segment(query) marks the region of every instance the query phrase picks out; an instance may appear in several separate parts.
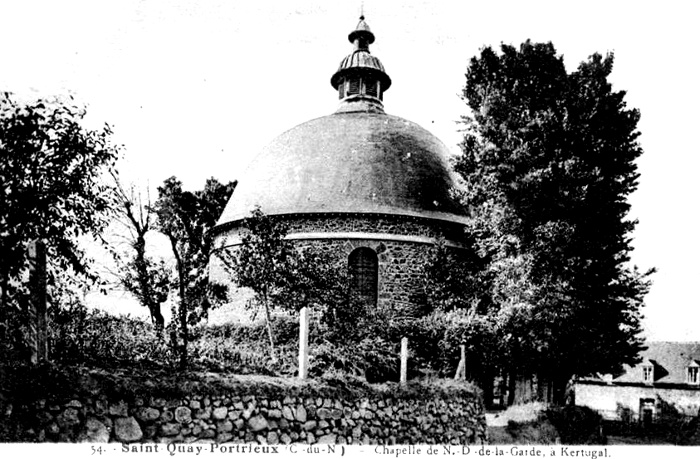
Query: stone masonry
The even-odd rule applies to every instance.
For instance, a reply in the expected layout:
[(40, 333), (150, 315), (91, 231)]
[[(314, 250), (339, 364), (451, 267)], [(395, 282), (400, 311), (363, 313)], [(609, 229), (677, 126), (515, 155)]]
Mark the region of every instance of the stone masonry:
[[(378, 308), (387, 310), (403, 311), (422, 306), (424, 297), (423, 284), (424, 268), (430, 248), (440, 237), (457, 246), (463, 235), (461, 227), (451, 223), (419, 218), (388, 216), (349, 216), (339, 215), (334, 217), (287, 216), (284, 221), (289, 227), (288, 237), (300, 246), (314, 246), (337, 255), (345, 261), (353, 250), (360, 247), (370, 248), (377, 253), (379, 261), (378, 286)], [(234, 248), (239, 238), (239, 228), (232, 228), (219, 240), (222, 247)], [(214, 279), (225, 282), (230, 282), (220, 262), (214, 258), (211, 267), (211, 274)]]
[(155, 397), (126, 399), (96, 394), (59, 401), (40, 397), (30, 405), (13, 407), (10, 403), (3, 407), (2, 422), (13, 422), (22, 418), (24, 440), (62, 442), (233, 443), (282, 444), (298, 443), (365, 444), (463, 444), (484, 443), (486, 439), (485, 421), (482, 402), (478, 391), (465, 386), (462, 390), (442, 392), (432, 390), (429, 396), (407, 397), (381, 390), (362, 397), (344, 396), (341, 391), (324, 396), (301, 390), (286, 394), (280, 389), (278, 394), (258, 395), (243, 395), (239, 393), (226, 393), (168, 398)]

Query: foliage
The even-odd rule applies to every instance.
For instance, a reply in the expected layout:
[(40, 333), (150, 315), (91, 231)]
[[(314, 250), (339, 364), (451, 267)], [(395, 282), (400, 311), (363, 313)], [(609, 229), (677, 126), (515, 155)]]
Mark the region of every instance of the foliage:
[(297, 370), (298, 342), (298, 322), (291, 318), (277, 317), (276, 326), (278, 333), (279, 357), (275, 360), (271, 359), (267, 347), (267, 330), (264, 323), (244, 324), (228, 324), (216, 326), (206, 326), (198, 327), (193, 330), (191, 349), (191, 359), (194, 367), (213, 369), (211, 370), (233, 372), (237, 374), (255, 374), (275, 376), (293, 376)]
[(546, 410), (545, 415), (548, 420), (554, 425), (558, 432), (562, 444), (605, 444), (606, 440), (603, 434), (603, 427), (602, 418), (600, 414), (594, 410), (583, 406), (566, 405), (568, 406), (551, 407)]
[[(428, 267), (427, 292), (433, 314), (409, 320), (388, 310), (378, 309), (352, 299), (348, 294), (347, 267), (345, 262), (334, 254), (313, 247), (293, 243), (285, 238), (287, 230), (283, 220), (265, 215), (257, 208), (246, 222), (241, 242), (228, 256), (224, 252), (220, 255), (231, 271), (239, 286), (251, 288), (256, 294), (256, 304), (267, 308), (266, 318), (273, 309), (293, 313), (304, 306), (310, 306), (316, 319), (310, 350), (310, 374), (314, 376), (334, 374), (354, 375), (374, 382), (398, 380), (400, 340), (408, 336), (412, 353), (409, 374), (413, 377), (439, 375), (452, 377), (457, 365), (460, 344), (467, 344), (469, 350), (471, 377), (482, 376), (486, 367), (483, 362), (494, 364), (500, 348), (495, 326), (486, 318), (474, 318), (474, 312), (488, 307), (487, 303), (481, 301), (486, 295), (472, 286), (482, 287), (473, 280), (480, 275), (480, 258), (463, 259), (440, 243), (433, 252), (432, 262)], [(280, 338), (270, 340), (271, 318), (268, 322), (268, 339), (284, 348), (289, 345), (296, 346), (296, 336), (291, 344)], [(225, 347), (222, 342), (217, 348)]]
[(260, 307), (264, 310), (271, 358), (276, 361), (275, 338), (271, 318), (271, 310), (280, 304), (275, 300), (287, 286), (293, 264), (294, 248), (291, 242), (285, 239), (287, 232), (287, 226), (264, 215), (261, 209), (257, 208), (252, 211), (252, 215), (244, 221), (244, 225), (248, 231), (242, 238), (241, 245), (236, 250), (228, 263), (238, 286), (251, 289), (254, 293), (253, 304)]
[(75, 303), (66, 307), (52, 308), (50, 316), (50, 360), (63, 364), (81, 364), (99, 367), (112, 366), (134, 366), (160, 367), (174, 361), (169, 349), (160, 337), (156, 328), (140, 320), (124, 316), (115, 316), (96, 310), (88, 311), (81, 303)]
[(399, 381), (399, 356), (397, 343), (391, 342), (380, 336), (366, 336), (360, 339), (348, 342), (334, 341), (322, 338), (315, 342), (310, 351), (309, 362), (309, 374), (313, 377), (336, 375), (359, 377), (371, 383), (391, 381)]
[(223, 185), (213, 178), (207, 180), (203, 190), (193, 192), (183, 191), (181, 182), (174, 177), (170, 177), (158, 188), (159, 196), (153, 208), (158, 218), (157, 227), (169, 240), (177, 264), (177, 286), (179, 294), (179, 302), (173, 315), (171, 341), (178, 350), (180, 365), (184, 368), (187, 364), (188, 327), (206, 317), (210, 308), (226, 299), (227, 287), (209, 279), (208, 265), (212, 251), (212, 239), (209, 230), (214, 227), (236, 185), (236, 181)]
[[(97, 367), (154, 368), (170, 369), (176, 367), (177, 357), (160, 338), (156, 328), (152, 325), (126, 316), (114, 316), (98, 311), (89, 311), (79, 302), (68, 307), (51, 311), (50, 344), (52, 361), (63, 364), (79, 364)], [(297, 369), (298, 345), (298, 319), (291, 317), (280, 316), (275, 319), (279, 354), (276, 360), (271, 359), (267, 350), (266, 327), (264, 323), (214, 325), (199, 325), (190, 330), (189, 355), (189, 367), (194, 369), (241, 374), (253, 374), (275, 376), (295, 376)], [(310, 374), (315, 377), (343, 374), (363, 377), (369, 372), (371, 381), (395, 380), (398, 373), (398, 352), (395, 345), (379, 339), (385, 346), (378, 346), (376, 340), (365, 339), (359, 343), (353, 342), (330, 342), (323, 326), (317, 319), (311, 322)], [(390, 378), (381, 378), (381, 374), (391, 374)]]
[(488, 435), (489, 443), (493, 445), (512, 445), (516, 444), (529, 445), (553, 445), (558, 443), (558, 433), (555, 427), (546, 419), (537, 419), (532, 421), (520, 422), (509, 420), (506, 427), (492, 426), (488, 426)]
[(658, 416), (654, 421), (654, 431), (653, 433), (661, 437), (666, 441), (678, 445), (696, 445), (700, 444), (700, 417), (696, 412), (694, 416), (689, 416), (684, 413), (673, 403), (668, 401), (657, 395), (656, 405), (658, 412)]
[(346, 284), (346, 269), (325, 252), (310, 247), (299, 248), (286, 238), (288, 229), (283, 221), (266, 215), (257, 207), (244, 222), (245, 231), (242, 235), (240, 244), (231, 252), (221, 252), (220, 256), (229, 269), (239, 287), (250, 288), (254, 294), (253, 304), (264, 310), (269, 342), (271, 358), (276, 361), (275, 340), (271, 316), (272, 310), (297, 311), (304, 307), (315, 308), (322, 311), (325, 318), (340, 327), (346, 322), (344, 314), (349, 310), (342, 307), (347, 303)]
[[(499, 371), (505, 369), (507, 352), (503, 313), (507, 308), (499, 309), (497, 305), (501, 297), (513, 298), (507, 293), (509, 287), (503, 285), (502, 279), (477, 251), (447, 247), (443, 241), (439, 241), (431, 250), (425, 269), (425, 289), (429, 307), (433, 312), (419, 321), (416, 327), (403, 332), (413, 342), (412, 346), (421, 350), (416, 363), (445, 377), (452, 377), (458, 365), (461, 352), (459, 347), (464, 345), (468, 378), (488, 385)], [(469, 243), (476, 244), (480, 235), (472, 235)]]
[(464, 202), (472, 212), (473, 220), (469, 229), (476, 237), (475, 250), (486, 262), (491, 281), (491, 296), (507, 340), (509, 365), (524, 371), (546, 373), (561, 387), (572, 374), (611, 373), (625, 363), (633, 363), (642, 347), (640, 312), (649, 284), (647, 277), (628, 265), (631, 248), (629, 234), (637, 223), (626, 219), (629, 208), (627, 198), (636, 188), (639, 175), (634, 161), (643, 153), (637, 141), (639, 112), (626, 108), (623, 91), (613, 91), (608, 79), (613, 67), (613, 55), (594, 55), (569, 74), (551, 43), (542, 44), (526, 42), (518, 48), (503, 44), (499, 55), (489, 46), (470, 61), (463, 95), (473, 115), (466, 119), (466, 133), (456, 168), (465, 181)]
[(484, 268), (482, 260), (470, 251), (448, 247), (443, 239), (439, 239), (435, 246), (431, 247), (425, 269), (425, 290), (429, 310), (434, 311), (450, 312), (455, 310), (466, 311), (473, 316), (476, 312), (484, 313), (488, 309), (490, 298), (483, 290), (486, 283), (481, 280)]
[[(178, 366), (178, 354), (162, 340), (156, 326), (128, 316), (115, 316), (96, 310), (88, 311), (81, 303), (75, 303), (67, 307), (51, 310), (50, 338), (51, 360), (64, 365), (77, 364), (101, 368), (146, 368), (170, 370)], [(297, 321), (280, 319), (277, 323), (281, 332), (283, 355), (277, 362), (272, 362), (266, 352), (265, 329), (261, 324), (231, 324), (216, 326), (199, 325), (190, 330), (189, 355), (189, 367), (194, 369), (241, 374), (253, 374), (291, 376), (295, 372), (298, 330)]]
[(47, 268), (49, 287), (56, 288), (56, 277), (67, 270), (82, 276), (81, 282), (95, 279), (77, 242), (79, 236), (85, 234), (97, 235), (107, 224), (109, 211), (114, 207), (111, 188), (103, 179), (106, 172), (112, 168), (118, 156), (118, 149), (110, 143), (111, 130), (109, 125), (94, 131), (81, 126), (86, 113), (84, 108), (76, 106), (72, 100), (42, 99), (29, 103), (18, 102), (7, 92), (0, 95), (0, 206), (0, 339), (5, 347), (6, 328), (13, 315), (20, 314), (27, 302), (26, 276), (29, 268), (26, 248), (31, 240), (45, 241), (49, 263)]

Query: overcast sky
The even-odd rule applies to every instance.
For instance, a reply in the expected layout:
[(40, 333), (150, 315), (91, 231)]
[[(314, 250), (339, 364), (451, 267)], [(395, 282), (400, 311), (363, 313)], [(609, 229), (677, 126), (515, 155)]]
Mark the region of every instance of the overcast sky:
[(27, 95), (71, 94), (88, 107), (91, 124), (108, 122), (114, 127), (116, 141), (125, 145), (121, 173), (129, 180), (154, 186), (175, 174), (190, 189), (199, 189), (210, 175), (222, 181), (237, 179), (254, 154), (277, 135), (304, 121), (334, 112), (338, 97), (328, 82), (342, 58), (352, 50), (346, 36), (356, 24), (363, 2), (366, 19), (377, 38), (370, 51), (381, 59), (394, 84), (385, 95), (386, 112), (417, 122), (441, 138), (457, 154), (459, 137), (457, 120), (468, 111), (459, 97), (468, 60), (486, 45), (519, 44), (528, 39), (552, 42), (571, 71), (593, 52), (615, 52), (614, 89), (627, 91), (627, 104), (641, 110), (641, 143), (645, 153), (638, 163), (641, 174), (639, 190), (631, 197), (632, 217), (640, 220), (634, 235), (633, 262), (643, 269), (658, 268), (645, 310), (647, 337), (659, 340), (700, 340), (698, 285), (700, 278), (697, 214), (700, 189), (696, 110), (700, 103), (696, 54), (700, 39), (695, 2), (645, 2), (599, 1), (573, 2), (517, 1), (459, 2), (397, 1), (215, 1), (211, 0), (153, 1), (0, 1), (0, 89)]

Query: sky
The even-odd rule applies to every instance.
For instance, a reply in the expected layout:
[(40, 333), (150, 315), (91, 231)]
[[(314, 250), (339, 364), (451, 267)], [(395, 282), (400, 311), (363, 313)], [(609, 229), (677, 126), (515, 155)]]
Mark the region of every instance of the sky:
[(551, 41), (571, 71), (591, 54), (615, 52), (615, 65), (610, 79), (615, 90), (625, 90), (628, 108), (639, 108), (642, 156), (638, 161), (640, 175), (639, 188), (630, 198), (632, 219), (640, 220), (633, 236), (632, 262), (642, 269), (657, 268), (644, 311), (646, 336), (653, 340), (700, 340), (700, 306), (696, 286), (700, 280), (697, 204), (700, 191), (696, 109), (700, 104), (696, 53), (700, 35), (694, 1), (643, 2), (594, 0), (585, 2), (537, 1), (446, 2), (413, 0), (301, 1), (128, 0), (108, 1), (0, 1), (0, 88), (28, 98), (69, 94), (88, 108), (88, 126), (112, 125), (115, 142), (124, 146), (119, 171), (126, 181), (153, 188), (170, 176), (177, 176), (188, 190), (200, 189), (209, 176), (225, 182), (239, 178), (256, 152), (278, 135), (302, 122), (332, 113), (339, 102), (329, 80), (343, 57), (352, 50), (346, 36), (356, 25), (361, 9), (377, 39), (370, 51), (381, 59), (393, 82), (384, 99), (386, 112), (412, 120), (437, 135), (457, 155), (460, 138), (458, 119), (469, 112), (460, 95), (468, 62), (483, 46)]

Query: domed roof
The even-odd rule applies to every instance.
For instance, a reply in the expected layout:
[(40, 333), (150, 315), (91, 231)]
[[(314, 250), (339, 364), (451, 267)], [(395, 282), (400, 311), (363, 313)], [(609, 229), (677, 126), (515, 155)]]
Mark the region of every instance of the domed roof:
[(362, 16), (360, 22), (348, 38), (354, 45), (354, 52), (344, 60), (332, 79), (332, 85), (340, 92), (341, 103), (336, 113), (306, 122), (280, 135), (260, 153), (238, 180), (238, 184), (218, 223), (218, 230), (248, 217), (256, 206), (269, 215), (348, 213), (353, 214), (382, 214), (421, 217), (460, 223), (465, 223), (465, 217), (451, 193), (454, 184), (447, 161), (448, 152), (443, 143), (430, 133), (416, 124), (401, 118), (384, 114), (381, 94), (392, 84), (380, 61), (369, 54), (368, 45), (374, 41), (374, 36)]
[(219, 221), (219, 225), (236, 222), (249, 216), (255, 206), (260, 206), (262, 211), (269, 215), (333, 213), (384, 214), (422, 217), (464, 223), (464, 218), (450, 192), (453, 184), (446, 158), (448, 152), (443, 143), (430, 133), (416, 124), (398, 117), (369, 111), (340, 112), (306, 122), (282, 134), (262, 151), (240, 178), (233, 194)]

